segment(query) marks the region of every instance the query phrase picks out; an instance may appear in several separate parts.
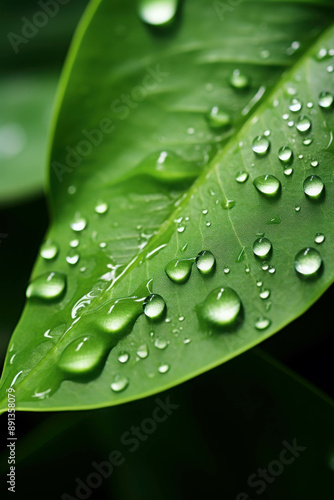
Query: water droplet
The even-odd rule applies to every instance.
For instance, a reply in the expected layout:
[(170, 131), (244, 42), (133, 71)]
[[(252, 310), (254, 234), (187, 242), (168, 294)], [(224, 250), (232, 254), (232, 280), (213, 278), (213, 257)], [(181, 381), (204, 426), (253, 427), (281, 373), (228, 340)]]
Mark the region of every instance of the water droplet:
[(230, 269), (228, 267), (224, 267), (224, 272), (225, 274), (229, 274), (230, 273)]
[(322, 259), (319, 253), (316, 249), (309, 247), (303, 249), (298, 252), (295, 258), (295, 269), (299, 275), (306, 278), (315, 276), (319, 271), (322, 265)]
[(230, 115), (223, 110), (218, 107), (219, 106), (214, 106), (211, 110), (209, 116), (209, 123), (212, 128), (220, 128), (229, 127), (231, 124), (231, 119)]
[(202, 214), (205, 215), (209, 212), (207, 211), (209, 210), (205, 209), (203, 211), (202, 209)]
[(249, 85), (249, 78), (238, 69), (235, 69), (230, 79), (230, 83), (233, 88), (242, 90), (247, 88)]
[(60, 357), (58, 363), (59, 368), (64, 372), (71, 375), (82, 375), (93, 370), (99, 366), (103, 360), (106, 350), (104, 344), (99, 337), (86, 336), (78, 339), (72, 342), (65, 348)]
[(253, 252), (258, 258), (263, 259), (269, 256), (270, 253), (272, 249), (272, 245), (270, 241), (266, 238), (262, 237), (264, 238), (260, 238), (256, 239), (253, 245)]
[(79, 241), (78, 239), (74, 239), (69, 242), (71, 243), (69, 243), (72, 248), (77, 248), (79, 245)]
[(315, 236), (315, 243), (320, 244), (321, 244), (325, 241), (325, 237), (324, 234), (320, 233), (317, 233)]
[(164, 300), (160, 295), (156, 294), (150, 294), (145, 300), (144, 305), (143, 303), (144, 313), (146, 317), (151, 319), (152, 320), (156, 320), (161, 319), (164, 314), (166, 310), (166, 304)]
[(259, 192), (267, 196), (274, 197), (278, 195), (280, 191), (280, 186), (281, 186), (280, 182), (275, 176), (271, 175), (267, 174), (269, 175), (263, 175), (258, 177), (253, 181), (254, 185)]
[(45, 242), (44, 242), (41, 247), (40, 252), (41, 257), (45, 259), (46, 260), (52, 260), (57, 256), (58, 252), (58, 247), (56, 243), (50, 240), (49, 240)]
[(311, 107), (312, 109), (314, 105), (313, 102), (307, 102), (307, 108), (311, 109)]
[(268, 328), (271, 324), (271, 323), (270, 319), (262, 316), (258, 318), (255, 323), (255, 328), (258, 330), (264, 330)]
[(134, 172), (138, 175), (146, 175), (169, 185), (176, 184), (184, 182), (188, 183), (194, 180), (200, 172), (201, 168), (192, 162), (186, 161), (181, 157), (173, 152), (164, 150), (164, 151), (155, 152), (146, 157), (136, 168)]
[(270, 290), (266, 289), (263, 289), (260, 293), (259, 295), (261, 299), (265, 300), (265, 299), (269, 298), (270, 294)]
[(81, 214), (76, 214), (73, 221), (70, 225), (71, 229), (76, 232), (80, 232), (87, 227), (87, 220), (80, 215)]
[(101, 315), (100, 322), (101, 327), (107, 332), (113, 334), (119, 334), (124, 333), (131, 329), (137, 319), (143, 312), (143, 302), (146, 298), (139, 298), (136, 296), (132, 297), (128, 297), (117, 299), (108, 310), (106, 314)]
[(293, 168), (289, 167), (288, 167), (284, 169), (283, 172), (285, 176), (291, 176), (293, 173)]
[(258, 136), (253, 140), (252, 145), (252, 149), (256, 155), (261, 156), (263, 156), (267, 154), (270, 148), (270, 142), (266, 137), (262, 136)]
[(311, 166), (315, 168), (316, 167), (320, 164), (319, 163), (317, 160), (312, 160), (311, 162)]
[(240, 171), (235, 178), (238, 183), (242, 183), (246, 182), (249, 176), (249, 174), (245, 171)]
[(308, 138), (303, 140), (303, 145), (307, 146), (311, 144), (313, 141), (311, 138)]
[(178, 284), (185, 283), (189, 278), (191, 273), (192, 265), (195, 259), (175, 259), (168, 263), (165, 269), (166, 274), (173, 282)]
[(148, 357), (148, 349), (146, 345), (147, 344), (142, 344), (137, 350), (137, 355), (140, 359), (144, 359)]
[(296, 123), (296, 127), (299, 132), (302, 133), (306, 133), (310, 131), (311, 127), (311, 122), (309, 118), (307, 116), (303, 115), (299, 117)]
[(258, 287), (262, 287), (263, 283), (261, 280), (258, 280), (256, 284), (257, 284)]
[(71, 249), (66, 257), (66, 261), (70, 264), (73, 265), (77, 264), (80, 258), (80, 256), (76, 249)]
[(319, 60), (319, 61), (324, 59), (328, 57), (328, 53), (326, 48), (320, 48), (316, 56), (316, 59)]
[(289, 106), (289, 110), (294, 113), (300, 111), (302, 108), (302, 104), (300, 100), (296, 98), (293, 98), (290, 105)]
[(279, 160), (284, 164), (289, 164), (292, 162), (293, 156), (293, 152), (290, 147), (286, 146), (284, 146), (279, 149), (278, 154)]
[(128, 386), (129, 382), (128, 378), (124, 376), (120, 375), (115, 375), (111, 384), (111, 389), (115, 392), (120, 392), (122, 391)]
[(206, 221), (206, 227), (210, 227), (211, 225), (212, 224), (208, 221)]
[(270, 274), (274, 274), (276, 271), (275, 267), (271, 266), (270, 265), (268, 271)]
[(303, 184), (304, 193), (310, 198), (312, 199), (316, 199), (320, 197), (324, 189), (324, 184), (321, 178), (320, 177), (315, 175), (311, 175), (306, 178)]
[(321, 108), (325, 109), (329, 109), (332, 105), (334, 100), (334, 96), (330, 92), (324, 91), (319, 94), (319, 96), (318, 103)]
[(51, 273), (45, 274), (38, 277), (29, 284), (27, 288), (26, 293), (27, 298), (37, 298), (42, 300), (51, 301), (55, 299), (60, 298), (65, 291), (67, 282), (66, 277), (64, 274), (57, 272), (53, 272)]
[(170, 365), (166, 363), (161, 364), (158, 368), (158, 372), (162, 374), (164, 374), (168, 372), (170, 368)]
[(148, 24), (152, 26), (159, 26), (168, 25), (175, 17), (178, 5), (178, 0), (140, 0), (139, 7), (139, 15), (142, 20)]
[(208, 250), (204, 250), (199, 253), (196, 259), (196, 265), (201, 274), (208, 274), (212, 272), (215, 266), (215, 258), (213, 254), (209, 251)]
[(232, 209), (236, 204), (237, 203), (233, 200), (229, 200), (227, 199), (222, 201), (221, 205), (223, 209), (228, 210)]
[(118, 358), (117, 358), (119, 362), (123, 364), (127, 362), (129, 359), (129, 354), (127, 352), (123, 351), (121, 351), (118, 356)]
[(108, 208), (108, 204), (104, 202), (100, 201), (96, 204), (95, 208), (95, 212), (99, 214), (103, 214), (107, 212)]
[(201, 310), (201, 313), (204, 319), (215, 327), (224, 327), (233, 324), (239, 316), (241, 309), (241, 302), (237, 293), (232, 288), (226, 287), (224, 288), (217, 288), (210, 293), (205, 300)]
[(183, 233), (185, 230), (185, 226), (181, 226), (177, 228), (177, 230), (179, 233)]
[(156, 348), (161, 350), (166, 348), (168, 345), (168, 341), (164, 339), (157, 337), (154, 342), (154, 345)]

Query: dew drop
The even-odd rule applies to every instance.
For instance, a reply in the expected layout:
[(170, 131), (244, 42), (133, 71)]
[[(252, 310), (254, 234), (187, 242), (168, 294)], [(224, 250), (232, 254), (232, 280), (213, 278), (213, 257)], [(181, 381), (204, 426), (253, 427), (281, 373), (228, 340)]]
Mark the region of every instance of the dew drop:
[(298, 205), (295, 206), (295, 211), (298, 212), (301, 210), (301, 207)]
[(270, 148), (270, 141), (264, 136), (258, 136), (253, 140), (252, 145), (252, 149), (255, 154), (259, 156), (263, 156), (267, 154)]
[(129, 354), (127, 352), (123, 351), (121, 351), (118, 356), (118, 358), (117, 358), (120, 363), (125, 364), (129, 359)]
[(258, 318), (255, 323), (255, 328), (258, 330), (264, 330), (268, 328), (271, 324), (271, 323), (270, 319), (262, 316)]
[(319, 253), (316, 249), (309, 247), (303, 249), (298, 252), (295, 258), (295, 269), (300, 276), (305, 278), (312, 277), (316, 276), (320, 269), (322, 265), (322, 259)]
[(157, 337), (154, 342), (154, 346), (158, 349), (162, 350), (166, 348), (168, 345), (168, 341), (164, 339)]
[(265, 299), (269, 298), (270, 294), (270, 290), (266, 289), (263, 289), (260, 293), (259, 295), (261, 299), (265, 300)]
[(51, 301), (55, 299), (60, 298), (64, 292), (66, 288), (67, 280), (65, 275), (56, 271), (51, 273), (45, 274), (38, 277), (29, 284), (27, 288), (26, 293), (27, 298), (36, 298), (47, 301)]
[(80, 214), (76, 214), (76, 215), (73, 221), (70, 225), (71, 229), (76, 232), (80, 232), (87, 227), (87, 223), (86, 219), (81, 216)]
[(307, 146), (311, 144), (312, 144), (313, 140), (310, 138), (305, 139), (303, 141), (303, 145)]
[(311, 166), (315, 168), (316, 167), (320, 164), (319, 163), (317, 160), (312, 160), (310, 164), (311, 164)]
[(128, 378), (124, 376), (120, 375), (115, 375), (111, 384), (111, 388), (115, 393), (123, 391), (127, 386), (128, 386), (129, 382)]
[(319, 94), (318, 103), (320, 107), (327, 110), (328, 109), (332, 106), (334, 100), (334, 96), (330, 92), (324, 91)]
[(159, 373), (164, 374), (168, 372), (170, 368), (170, 365), (166, 363), (162, 363), (164, 364), (159, 365), (158, 370)]
[(100, 324), (104, 331), (113, 334), (122, 334), (131, 328), (137, 319), (143, 312), (143, 308), (142, 303), (145, 298), (131, 297), (124, 298), (118, 299), (112, 304), (106, 315), (105, 313), (100, 319)]
[(303, 115), (299, 117), (296, 123), (296, 127), (299, 132), (303, 134), (309, 132), (311, 128), (311, 122), (309, 118), (307, 116)]
[(290, 147), (286, 146), (284, 146), (279, 149), (278, 154), (279, 160), (280, 160), (282, 164), (289, 164), (292, 162), (293, 156), (293, 152)]
[(223, 209), (228, 210), (232, 209), (236, 204), (237, 203), (233, 200), (231, 200), (225, 199), (227, 200), (222, 201), (221, 205)]
[(46, 260), (53, 260), (57, 255), (59, 250), (57, 245), (54, 241), (49, 240), (45, 242), (44, 242), (41, 247), (40, 252), (41, 257), (45, 259)]
[(166, 310), (166, 304), (164, 300), (160, 295), (156, 294), (150, 294), (145, 300), (143, 305), (144, 311), (145, 316), (150, 319), (152, 320), (156, 320), (161, 319), (164, 314)]
[(75, 239), (71, 240), (69, 244), (71, 246), (69, 247), (76, 248), (79, 246), (79, 241), (78, 239)]
[(310, 198), (313, 199), (318, 199), (321, 195), (324, 189), (324, 184), (322, 180), (319, 176), (313, 175), (311, 175), (306, 178), (303, 184), (304, 193)]
[(249, 176), (249, 174), (245, 171), (240, 171), (235, 178), (238, 183), (242, 183), (246, 182)]
[(218, 128), (222, 128), (229, 127), (231, 124), (231, 119), (230, 115), (223, 110), (218, 107), (219, 106), (214, 106), (211, 110), (208, 118), (210, 126), (215, 129)]
[(269, 224), (280, 224), (281, 222), (281, 220), (279, 216), (277, 215), (273, 217), (266, 223)]
[(232, 75), (230, 79), (230, 83), (233, 88), (241, 90), (246, 89), (249, 85), (249, 78), (238, 69), (235, 69), (232, 74)]
[(99, 366), (103, 360), (105, 353), (105, 344), (101, 342), (101, 338), (97, 337), (86, 336), (78, 339), (72, 342), (65, 348), (60, 357), (58, 363), (59, 368), (64, 372), (71, 375), (82, 375), (93, 370)]
[(215, 264), (215, 258), (213, 254), (209, 251), (208, 250), (204, 250), (199, 253), (196, 259), (196, 264), (197, 268), (201, 274), (205, 274), (203, 275), (209, 274), (214, 270)]
[(271, 266), (270, 265), (268, 271), (270, 274), (274, 274), (276, 271), (275, 267)]
[(192, 265), (195, 259), (175, 259), (168, 263), (165, 269), (165, 271), (169, 279), (175, 283), (181, 284), (187, 282), (191, 274)]
[(292, 175), (293, 173), (293, 168), (289, 167), (286, 167), (283, 171), (284, 175), (288, 177)]
[(142, 20), (146, 23), (152, 26), (161, 26), (168, 25), (175, 17), (178, 5), (178, 0), (140, 0), (139, 7), (139, 15)]
[(96, 204), (95, 208), (95, 212), (99, 214), (103, 214), (107, 212), (108, 208), (108, 204), (102, 201), (100, 201)]
[(224, 274), (229, 274), (230, 273), (230, 269), (228, 267), (224, 267)]
[(148, 349), (146, 344), (142, 344), (137, 350), (137, 355), (140, 359), (144, 359), (148, 357)]
[(241, 309), (241, 302), (237, 293), (232, 288), (226, 287), (224, 288), (217, 288), (210, 293), (205, 300), (201, 310), (202, 316), (207, 322), (216, 327), (224, 327), (233, 324), (239, 316)]
[(294, 113), (300, 111), (302, 108), (302, 104), (300, 100), (296, 98), (293, 98), (289, 106), (289, 110)]
[(279, 194), (281, 185), (279, 180), (275, 177), (275, 176), (267, 174), (269, 175), (263, 175), (256, 178), (253, 180), (254, 185), (259, 192), (265, 195), (270, 197), (274, 197), (278, 195)]
[(256, 239), (253, 245), (253, 251), (254, 255), (261, 259), (267, 258), (269, 255), (272, 249), (272, 245), (270, 241), (266, 238), (263, 237), (261, 238)]
[(80, 256), (76, 249), (71, 249), (66, 257), (66, 260), (68, 264), (74, 265), (78, 263), (80, 259)]
[(324, 234), (320, 233), (317, 233), (315, 236), (315, 243), (320, 244), (321, 244), (325, 241), (325, 237)]

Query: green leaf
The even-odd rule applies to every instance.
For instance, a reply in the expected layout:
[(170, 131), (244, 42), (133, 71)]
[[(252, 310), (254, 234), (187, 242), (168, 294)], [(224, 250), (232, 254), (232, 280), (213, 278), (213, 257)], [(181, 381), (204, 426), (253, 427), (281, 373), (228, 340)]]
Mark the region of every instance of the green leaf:
[[(333, 281), (333, 187), (331, 139), (334, 122), (333, 111), (318, 107), (319, 92), (331, 90), (330, 54), (318, 50), (333, 46), (334, 32), (332, 27), (302, 56), (327, 23), (332, 12), (315, 4), (246, 2), (224, 21), (207, 1), (186, 2), (171, 26), (155, 29), (141, 23), (130, 2), (99, 2), (91, 4), (80, 26), (64, 72), (51, 157), (51, 194), (53, 221), (44, 255), (56, 253), (53, 260), (38, 259), (28, 291), (30, 299), (10, 345), (3, 376), (3, 389), (14, 383), (18, 409), (41, 410), (93, 408), (121, 403), (166, 389), (224, 362), (264, 340), (305, 311)], [(319, 272), (307, 280), (296, 274), (295, 257), (303, 248), (316, 247), (321, 257)], [(167, 306), (167, 315), (154, 322), (143, 315), (143, 299), (152, 292), (162, 296)], [(198, 253), (208, 249), (217, 260), (212, 274), (201, 274), (193, 261)], [(304, 193), (303, 183), (311, 174), (321, 177), (325, 187), (320, 197), (312, 199)], [(176, 259), (183, 259), (181, 273), (192, 271), (188, 281), (183, 274), (177, 284), (165, 275), (165, 267)], [(253, 254), (253, 244), (264, 235), (272, 243), (267, 262)], [(292, 175), (278, 158), (279, 148), (287, 145), (293, 150)], [(229, 298), (228, 309), (215, 311), (214, 290), (223, 288), (222, 299)], [(243, 92), (230, 83), (235, 69), (249, 81)], [(210, 122), (209, 112), (216, 106), (224, 113), (225, 127), (216, 129), (217, 112)], [(266, 141), (252, 141), (260, 135), (270, 142), (267, 154), (259, 155), (251, 149), (266, 148)], [(276, 197), (262, 193), (274, 185), (279, 180)], [(317, 267), (318, 255), (308, 251), (305, 256)], [(316, 233), (324, 233), (325, 242), (318, 244), (314, 241)], [(237, 183), (240, 171), (247, 172), (248, 180)], [(301, 53), (291, 72), (281, 74)], [(301, 111), (289, 111), (291, 104), (298, 108), (297, 97), (302, 103)], [(264, 83), (270, 87), (282, 75), (274, 89), (265, 92)], [(299, 118), (304, 114), (310, 118), (311, 125)], [(231, 117), (232, 127), (226, 126), (226, 115)], [(318, 32), (310, 31), (312, 25), (318, 25)], [(225, 323), (237, 316), (234, 325)], [(219, 320), (219, 328), (210, 324)], [(306, 272), (300, 261), (299, 271)]]

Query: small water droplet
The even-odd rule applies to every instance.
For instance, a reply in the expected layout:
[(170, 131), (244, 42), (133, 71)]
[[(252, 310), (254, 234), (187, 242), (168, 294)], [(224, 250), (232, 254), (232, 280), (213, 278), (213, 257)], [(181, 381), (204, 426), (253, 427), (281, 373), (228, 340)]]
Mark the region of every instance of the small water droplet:
[(292, 162), (293, 156), (293, 152), (290, 147), (286, 146), (284, 146), (279, 149), (278, 154), (279, 160), (284, 164), (289, 164)]
[(301, 210), (301, 207), (298, 205), (295, 206), (295, 211), (298, 212)]
[(129, 382), (128, 378), (124, 376), (120, 375), (115, 375), (111, 384), (111, 388), (115, 393), (123, 391), (127, 386), (128, 386)]
[(178, 284), (185, 283), (189, 278), (191, 273), (192, 265), (195, 259), (175, 259), (168, 263), (165, 269), (167, 276), (175, 283), (180, 283)]
[(263, 175), (256, 178), (253, 180), (254, 185), (259, 192), (267, 196), (273, 197), (278, 195), (279, 194), (281, 185), (279, 180), (275, 177), (275, 176), (267, 174), (269, 175)]
[(271, 266), (270, 265), (268, 271), (270, 274), (274, 274), (276, 271), (275, 267)]
[(71, 229), (76, 232), (80, 232), (87, 227), (87, 220), (79, 214), (76, 214), (73, 221), (70, 225)]
[(52, 272), (40, 276), (35, 279), (29, 284), (27, 288), (26, 293), (27, 298), (36, 298), (47, 301), (51, 301), (55, 299), (60, 298), (65, 291), (67, 282), (66, 277), (64, 274), (57, 272)]
[(256, 283), (258, 287), (262, 287), (263, 283), (261, 280), (257, 280), (257, 283)]
[(308, 138), (303, 140), (303, 145), (307, 146), (311, 144), (313, 141), (311, 138)]
[(269, 224), (280, 224), (281, 222), (281, 220), (279, 216), (277, 215), (273, 217), (266, 223)]
[(46, 260), (52, 260), (57, 256), (58, 252), (58, 247), (56, 243), (50, 240), (49, 240), (45, 242), (44, 242), (41, 247), (40, 252), (41, 257), (45, 259)]
[(206, 227), (210, 227), (211, 225), (212, 224), (208, 221), (206, 221)]
[(309, 247), (303, 249), (298, 252), (295, 258), (295, 269), (299, 275), (306, 278), (316, 276), (320, 269), (322, 265), (322, 259), (319, 252), (316, 249)]
[(253, 251), (254, 255), (261, 259), (268, 257), (271, 252), (272, 248), (272, 245), (269, 239), (262, 237), (264, 238), (260, 238), (256, 239), (253, 245)]
[(266, 137), (262, 136), (258, 136), (253, 140), (252, 145), (252, 149), (256, 155), (261, 156), (263, 156), (267, 154), (270, 148), (270, 142)]
[(270, 290), (266, 289), (263, 289), (260, 293), (259, 295), (261, 299), (266, 300), (268, 297), (269, 299), (270, 294)]
[(325, 241), (325, 237), (324, 234), (320, 233), (317, 233), (315, 236), (315, 243), (320, 244), (321, 244)]
[(204, 250), (199, 253), (196, 259), (196, 265), (201, 274), (207, 274), (211, 273), (214, 269), (215, 265), (215, 258), (213, 254), (209, 251), (208, 250)]
[(249, 85), (249, 78), (238, 69), (235, 69), (230, 79), (230, 83), (233, 88), (241, 90), (246, 89)]
[(232, 288), (226, 287), (222, 288), (218, 288), (214, 290), (207, 296), (201, 309), (201, 313), (204, 319), (212, 325), (216, 327), (224, 327), (233, 324), (239, 316), (241, 309), (241, 302), (239, 296)]
[(227, 199), (222, 201), (221, 205), (223, 209), (228, 210), (232, 209), (236, 204), (237, 203), (233, 200), (229, 200)]
[(292, 175), (293, 173), (293, 168), (289, 167), (285, 168), (283, 171), (284, 175), (288, 177)]
[(328, 53), (326, 48), (321, 48), (316, 55), (316, 59), (319, 60), (319, 61), (324, 59), (328, 57)]
[(185, 230), (185, 226), (181, 226), (177, 228), (178, 233), (183, 233)]
[(139, 15), (142, 20), (146, 23), (152, 26), (162, 26), (167, 25), (171, 23), (175, 17), (178, 6), (178, 0), (140, 0), (139, 7)]
[(210, 126), (215, 129), (219, 128), (223, 128), (231, 126), (231, 118), (229, 114), (217, 106), (214, 106), (211, 110), (208, 118)]
[(79, 241), (78, 239), (74, 239), (69, 242), (71, 243), (69, 243), (72, 248), (77, 248), (79, 245)]
[(225, 274), (229, 274), (230, 273), (230, 269), (228, 267), (224, 267), (224, 272)]
[(168, 341), (159, 337), (157, 337), (154, 342), (154, 345), (156, 348), (161, 350), (166, 348), (168, 345)]
[(72, 342), (65, 348), (60, 357), (58, 363), (59, 368), (64, 372), (71, 375), (82, 375), (93, 370), (98, 367), (103, 360), (106, 351), (105, 349), (105, 345), (99, 337), (86, 336), (78, 339)]
[(264, 330), (268, 328), (271, 324), (271, 323), (270, 319), (262, 316), (258, 318), (255, 323), (255, 328), (258, 330)]
[(296, 127), (299, 132), (302, 133), (306, 133), (310, 131), (312, 125), (310, 120), (307, 116), (303, 115), (299, 117), (296, 123)]
[(142, 344), (137, 350), (137, 355), (140, 359), (144, 359), (148, 357), (149, 351), (148, 353), (148, 348), (146, 344)]
[(302, 108), (302, 103), (299, 99), (295, 98), (293, 98), (289, 106), (289, 110), (294, 113), (300, 111)]
[(170, 368), (170, 365), (166, 363), (162, 363), (164, 364), (159, 365), (158, 370), (159, 373), (164, 374), (168, 372)]
[(311, 164), (311, 166), (315, 168), (316, 167), (320, 164), (319, 163), (317, 160), (312, 160), (310, 164)]
[(320, 107), (327, 110), (328, 109), (332, 106), (334, 100), (334, 96), (330, 92), (324, 91), (319, 94), (318, 103)]
[(143, 303), (144, 312), (145, 316), (151, 319), (152, 320), (156, 320), (161, 319), (164, 314), (166, 310), (166, 304), (164, 300), (160, 295), (156, 294), (150, 294), (145, 300), (144, 305)]
[(130, 356), (129, 355), (127, 352), (123, 351), (121, 351), (118, 356), (118, 358), (117, 358), (119, 362), (123, 364), (127, 362), (128, 361)]
[(245, 171), (240, 171), (235, 178), (238, 183), (242, 183), (246, 182), (249, 176), (249, 174)]
[(205, 209), (203, 211), (202, 209), (202, 214), (205, 215), (209, 212), (207, 211), (209, 210)]
[(95, 207), (95, 212), (99, 214), (103, 214), (107, 212), (108, 208), (108, 204), (102, 201), (98, 201)]
[(66, 260), (69, 264), (74, 265), (78, 263), (80, 259), (80, 256), (76, 249), (71, 249), (68, 253), (67, 257), (66, 255)]
[(319, 176), (313, 175), (311, 175), (306, 178), (303, 184), (304, 193), (310, 198), (313, 199), (318, 199), (321, 195), (324, 189), (324, 184), (322, 180)]

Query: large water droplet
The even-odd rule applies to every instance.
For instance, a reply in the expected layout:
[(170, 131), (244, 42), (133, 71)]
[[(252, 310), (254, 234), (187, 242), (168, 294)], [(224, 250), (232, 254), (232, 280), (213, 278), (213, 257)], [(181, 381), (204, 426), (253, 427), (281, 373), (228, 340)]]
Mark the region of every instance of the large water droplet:
[(201, 274), (207, 274), (211, 273), (214, 269), (215, 265), (215, 257), (210, 251), (206, 250), (199, 253), (196, 259), (196, 265)]
[(47, 301), (51, 301), (60, 298), (65, 291), (67, 282), (66, 277), (64, 274), (57, 272), (52, 272), (47, 274), (41, 275), (31, 282), (27, 288), (26, 293), (27, 298), (36, 298)]
[(316, 276), (320, 269), (322, 265), (322, 259), (319, 252), (316, 249), (309, 247), (303, 249), (298, 252), (295, 258), (295, 268), (298, 274), (303, 277), (307, 278), (308, 277), (312, 277)]
[(319, 94), (319, 96), (318, 103), (321, 108), (325, 109), (329, 109), (332, 105), (334, 100), (334, 96), (330, 92), (324, 91)]
[(249, 78), (238, 69), (235, 69), (230, 79), (230, 83), (233, 88), (241, 90), (246, 89), (249, 85)]
[(185, 283), (189, 278), (191, 273), (192, 265), (195, 259), (175, 259), (168, 263), (165, 269), (167, 276), (175, 283), (180, 283), (178, 284)]
[(269, 197), (274, 197), (278, 195), (280, 191), (280, 186), (281, 186), (280, 182), (275, 176), (271, 175), (267, 174), (269, 175), (263, 175), (256, 178), (253, 180), (254, 185), (259, 192)]
[(292, 162), (293, 156), (293, 152), (290, 147), (286, 146), (284, 146), (279, 149), (278, 154), (279, 160), (284, 164), (289, 164)]
[(170, 151), (159, 151), (151, 154), (144, 159), (138, 166), (133, 173), (147, 175), (167, 184), (176, 184), (180, 182), (189, 182), (195, 179), (200, 172), (200, 167), (199, 167), (191, 162), (187, 162), (182, 158), (176, 154)]
[(99, 366), (103, 360), (106, 350), (104, 344), (99, 337), (87, 336), (78, 339), (70, 343), (63, 351), (58, 362), (59, 368), (64, 372), (71, 375), (82, 375), (93, 370)]
[(307, 116), (303, 115), (299, 117), (296, 123), (296, 127), (299, 132), (302, 133), (306, 133), (310, 131), (312, 125), (310, 120)]
[(263, 259), (268, 257), (272, 249), (272, 245), (270, 241), (266, 238), (262, 237), (264, 238), (260, 238), (256, 239), (253, 245), (253, 252), (258, 258)]
[(310, 198), (313, 199), (318, 199), (321, 195), (324, 189), (324, 184), (322, 180), (319, 176), (313, 175), (311, 175), (306, 178), (303, 184), (304, 193)]
[(216, 327), (225, 327), (234, 323), (240, 314), (241, 308), (241, 302), (239, 296), (232, 288), (225, 287), (223, 288), (218, 288), (214, 290), (207, 296), (201, 309), (202, 316), (207, 322)]
[(152, 320), (156, 320), (161, 319), (164, 314), (166, 310), (166, 305), (164, 300), (160, 295), (156, 294), (151, 294), (146, 298), (144, 303), (143, 305), (145, 316)]
[(210, 126), (213, 128), (223, 128), (231, 126), (231, 119), (230, 115), (223, 110), (218, 107), (219, 106), (214, 106), (211, 110), (208, 118)]
[(101, 317), (100, 323), (103, 329), (109, 333), (116, 334), (124, 333), (131, 329), (136, 320), (143, 312), (143, 305), (144, 298), (132, 297), (117, 299), (106, 314)]
[(259, 156), (263, 156), (268, 153), (268, 152), (270, 148), (270, 141), (264, 136), (258, 136), (253, 140), (252, 144), (252, 148), (253, 152)]
[(162, 26), (170, 23), (174, 18), (177, 10), (178, 4), (178, 0), (140, 0), (139, 7), (139, 14), (141, 19), (148, 24), (154, 26)]
[(115, 392), (117, 393), (122, 391), (128, 386), (129, 382), (128, 378), (124, 376), (120, 375), (115, 375), (111, 384), (111, 389)]
[(236, 178), (235, 178), (238, 183), (242, 183), (246, 182), (249, 176), (248, 172), (244, 171), (240, 171), (236, 176)]

